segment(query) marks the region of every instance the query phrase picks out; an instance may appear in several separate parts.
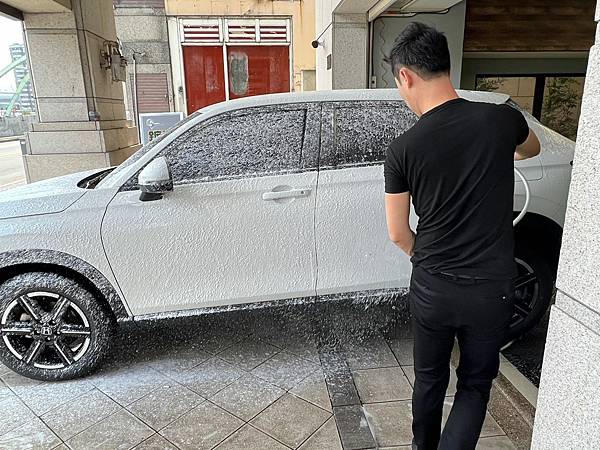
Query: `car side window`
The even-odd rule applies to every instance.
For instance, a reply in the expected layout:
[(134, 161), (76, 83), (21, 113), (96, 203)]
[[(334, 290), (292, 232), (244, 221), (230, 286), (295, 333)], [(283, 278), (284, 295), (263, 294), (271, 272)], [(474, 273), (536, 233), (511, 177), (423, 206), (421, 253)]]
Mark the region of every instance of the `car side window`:
[(333, 134), (326, 148), (323, 148), (320, 166), (332, 166), (336, 167), (360, 164), (375, 164), (384, 162), (387, 147), (391, 141), (403, 133), (415, 123), (417, 118), (403, 101), (364, 101), (362, 102), (337, 102), (332, 105), (330, 112), (332, 116)]
[(161, 153), (170, 163), (174, 183), (183, 183), (249, 176), (262, 175), (284, 171), (294, 171), (302, 168), (302, 153), (307, 109), (303, 107), (258, 107), (234, 111), (217, 116), (192, 128), (169, 144)]

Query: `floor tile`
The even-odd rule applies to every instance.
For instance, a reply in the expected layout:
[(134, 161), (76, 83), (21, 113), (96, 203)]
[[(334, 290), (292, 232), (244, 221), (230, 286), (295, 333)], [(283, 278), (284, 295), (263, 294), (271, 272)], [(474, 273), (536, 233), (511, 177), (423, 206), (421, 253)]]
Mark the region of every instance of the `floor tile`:
[(400, 367), (393, 367), (389, 368), (384, 368), (359, 370), (353, 373), (354, 381), (362, 403), (385, 402), (389, 401), (408, 400), (412, 398), (412, 388), (407, 379), (404, 373)]
[(383, 338), (374, 338), (358, 342), (354, 341), (345, 344), (344, 347), (348, 365), (352, 370), (398, 366), (398, 363), (387, 343)]
[(29, 449), (34, 450), (51, 449), (61, 444), (61, 441), (40, 419), (36, 418), (34, 420), (19, 426), (11, 431), (0, 436), (0, 448), (4, 450), (20, 450)]
[(213, 355), (215, 355), (234, 345), (243, 339), (242, 335), (228, 333), (224, 330), (217, 332), (213, 332), (207, 331), (197, 338), (198, 345), (205, 351)]
[(271, 358), (259, 366), (252, 370), (253, 374), (282, 388), (288, 390), (292, 388), (318, 368), (318, 365), (314, 363), (285, 351), (282, 351)]
[(74, 450), (107, 449), (115, 450), (128, 449), (138, 444), (154, 433), (154, 431), (131, 414), (122, 409), (80, 433), (67, 441), (67, 445)]
[(342, 353), (333, 351), (328, 351), (320, 353), (322, 370), (325, 378), (327, 388), (331, 403), (333, 407), (340, 406), (355, 405), (360, 403), (360, 401), (351, 372), (347, 364), (345, 356)]
[(126, 368), (106, 373), (99, 373), (90, 378), (91, 380), (99, 389), (121, 405), (125, 406), (137, 400), (158, 388), (173, 383), (170, 379), (153, 369), (147, 366), (141, 366), (133, 368)]
[(342, 450), (342, 446), (336, 425), (334, 417), (330, 417), (322, 426), (299, 447), (299, 450)]
[(159, 433), (178, 447), (184, 450), (192, 449), (196, 450), (211, 449), (243, 425), (244, 422), (209, 402), (204, 402), (164, 428)]
[(376, 446), (376, 444), (369, 422), (366, 417), (366, 413), (363, 407), (359, 404), (344, 406), (334, 406), (334, 412), (335, 420), (341, 441), (344, 448), (348, 450), (366, 449), (370, 449)]
[(364, 405), (365, 413), (367, 419), (374, 434), (377, 445), (381, 447), (388, 446), (393, 446), (410, 445), (412, 440), (412, 414), (410, 401), (400, 401), (396, 402), (382, 403)]
[(180, 373), (177, 377), (177, 381), (206, 398), (210, 397), (245, 374), (243, 370), (217, 357), (214, 357), (188, 371)]
[(0, 402), (0, 435), (5, 434), (21, 424), (31, 421), (35, 418), (35, 414), (16, 396), (12, 396), (6, 398)]
[(0, 381), (0, 402), (5, 399), (14, 395), (15, 395), (11, 389), (1, 380)]
[[(451, 365), (450, 370), (450, 378), (448, 388), (446, 392), (446, 396), (451, 396), (455, 394), (456, 390), (457, 378), (455, 369)], [(402, 366), (402, 370), (403, 370), (412, 387), (414, 388), (415, 377), (414, 370), (414, 366)]]
[(135, 402), (127, 407), (130, 412), (154, 429), (159, 430), (204, 401), (204, 398), (187, 388), (174, 382), (173, 384), (161, 387)]
[(0, 377), (4, 376), (12, 372), (12, 370), (4, 364), (0, 363)]
[(168, 354), (160, 356), (148, 362), (147, 364), (156, 370), (167, 376), (175, 376), (180, 373), (194, 367), (211, 358), (212, 355), (199, 348), (184, 347), (182, 348), (169, 350)]
[(516, 450), (516, 448), (509, 438), (505, 436), (500, 436), (496, 437), (486, 437), (479, 439), (478, 443), (476, 447), (477, 450)]
[(34, 386), (21, 392), (19, 396), (36, 414), (41, 415), (53, 409), (94, 389), (94, 385), (86, 379), (77, 379), (75, 380), (49, 382)]
[(271, 318), (270, 320), (263, 320), (262, 323), (255, 323), (251, 330), (253, 338), (268, 343), (277, 347), (280, 349), (284, 349), (288, 340), (288, 336), (286, 336), (285, 324), (278, 324), (277, 327), (273, 327), (273, 322), (278, 319)]
[(286, 446), (267, 435), (249, 425), (245, 425), (216, 447), (215, 450), (286, 450), (290, 448)]
[(13, 390), (16, 394), (20, 394), (24, 391), (34, 386), (39, 385), (43, 383), (42, 381), (38, 380), (31, 379), (18, 374), (12, 371), (10, 371), (1, 376), (2, 381)]
[(177, 448), (163, 437), (158, 434), (154, 434), (133, 448), (133, 450), (177, 450)]
[(280, 351), (280, 349), (272, 345), (262, 341), (249, 339), (243, 339), (243, 340), (219, 353), (218, 356), (228, 362), (238, 366), (245, 370), (250, 371)]
[(252, 425), (290, 447), (295, 448), (298, 446), (316, 430), (331, 416), (331, 414), (299, 398), (286, 394), (251, 421)]
[[(505, 434), (498, 424), (487, 411), (482, 428), (480, 436), (482, 437), (495, 436), (500, 436)], [(452, 397), (446, 397), (444, 403), (442, 423), (445, 424), (453, 404), (454, 398)]]
[(283, 395), (286, 392), (272, 384), (252, 375), (249, 374), (240, 378), (210, 398), (211, 401), (227, 411), (244, 420), (248, 421)]
[(121, 409), (119, 405), (99, 390), (95, 389), (75, 399), (73, 399), (43, 415), (42, 419), (61, 439), (67, 440), (82, 431)]
[(401, 366), (414, 364), (413, 353), (413, 348), (414, 340), (410, 339), (389, 339), (388, 343), (398, 362)]
[(317, 370), (303, 380), (293, 388), (289, 392), (324, 409), (330, 412), (333, 411), (324, 377), (321, 370)]
[(290, 337), (284, 343), (284, 349), (288, 352), (312, 361), (318, 364), (319, 362), (319, 352), (315, 343), (310, 340), (304, 338), (300, 339), (294, 337)]

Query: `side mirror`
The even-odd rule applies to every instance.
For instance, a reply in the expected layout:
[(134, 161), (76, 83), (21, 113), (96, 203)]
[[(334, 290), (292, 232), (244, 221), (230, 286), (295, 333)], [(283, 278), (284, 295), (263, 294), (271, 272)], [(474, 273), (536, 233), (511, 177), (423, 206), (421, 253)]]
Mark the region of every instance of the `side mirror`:
[(169, 164), (164, 156), (152, 160), (141, 172), (138, 177), (138, 184), (141, 190), (140, 199), (142, 201), (149, 201), (161, 199), (164, 193), (173, 190), (173, 182)]

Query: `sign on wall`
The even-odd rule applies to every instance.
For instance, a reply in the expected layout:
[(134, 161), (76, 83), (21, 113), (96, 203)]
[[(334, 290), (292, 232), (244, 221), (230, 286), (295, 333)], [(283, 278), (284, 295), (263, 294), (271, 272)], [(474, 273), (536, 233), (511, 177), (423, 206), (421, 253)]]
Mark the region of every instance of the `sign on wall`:
[(163, 113), (147, 113), (139, 114), (140, 137), (143, 145), (144, 145), (151, 141), (183, 119), (183, 112), (165, 112)]

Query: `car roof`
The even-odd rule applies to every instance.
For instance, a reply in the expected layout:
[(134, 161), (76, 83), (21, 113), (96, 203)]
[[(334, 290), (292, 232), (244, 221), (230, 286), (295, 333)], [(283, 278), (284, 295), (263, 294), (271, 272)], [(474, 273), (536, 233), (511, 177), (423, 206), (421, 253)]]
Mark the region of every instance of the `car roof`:
[[(396, 88), (388, 88), (384, 89), (341, 89), (268, 94), (253, 96), (230, 100), (205, 107), (198, 111), (201, 114), (206, 113), (210, 115), (235, 109), (281, 104), (298, 103), (348, 101), (362, 101), (401, 100), (399, 92)], [(506, 94), (493, 92), (457, 90), (459, 96), (471, 101), (499, 104), (505, 103), (510, 97)]]

